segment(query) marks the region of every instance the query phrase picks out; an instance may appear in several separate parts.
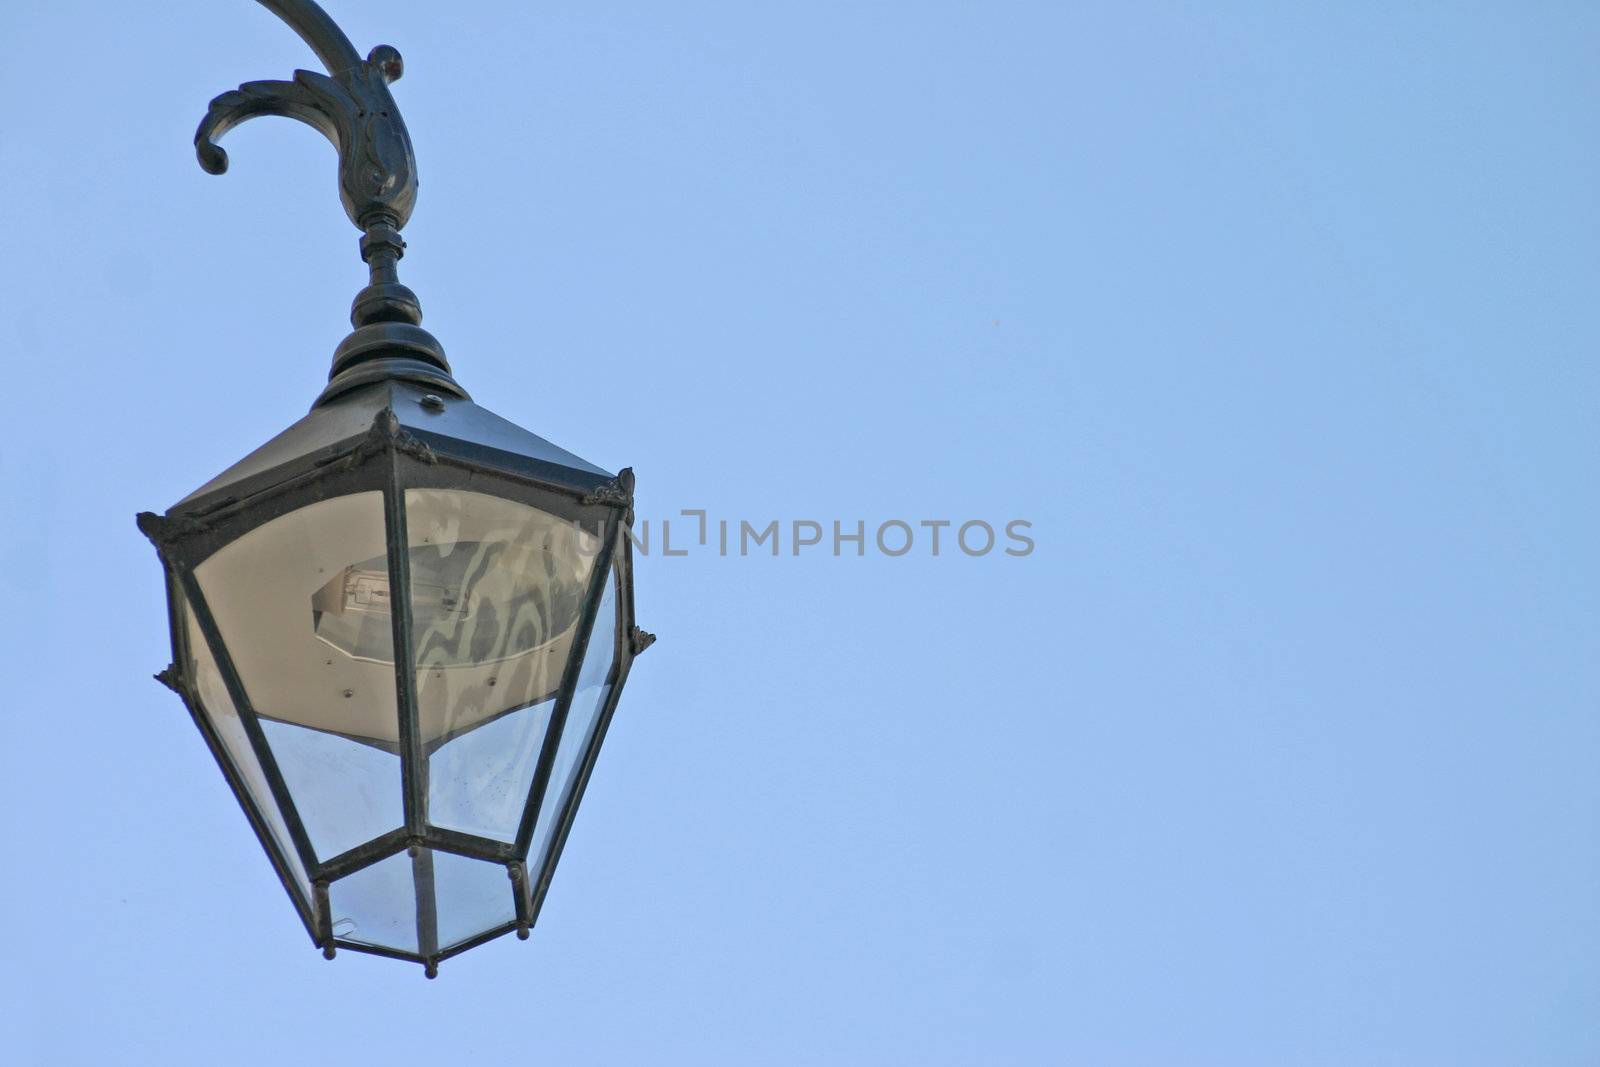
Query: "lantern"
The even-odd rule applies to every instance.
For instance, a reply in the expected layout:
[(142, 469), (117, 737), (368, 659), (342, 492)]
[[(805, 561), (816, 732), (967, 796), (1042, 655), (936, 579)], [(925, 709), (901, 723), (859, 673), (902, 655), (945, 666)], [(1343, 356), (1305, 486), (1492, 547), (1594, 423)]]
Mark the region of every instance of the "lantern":
[(173, 664), (157, 676), (183, 698), (312, 938), (330, 959), (340, 947), (420, 962), (432, 978), (439, 961), (508, 932), (528, 936), (633, 660), (653, 639), (634, 623), (630, 541), (633, 473), (612, 474), (478, 406), (455, 380), (439, 342), (421, 328), (420, 305), (395, 273), (416, 188), (410, 143), (387, 85), (402, 72), (399, 53), (382, 45), (362, 60), (335, 24), (313, 2), (264, 2), (313, 46), (330, 73), (296, 72), (293, 82), (251, 82), (214, 100), (195, 140), (202, 165), (219, 174), (228, 162), (214, 138), (244, 119), (264, 113), (297, 117), (325, 133), (339, 151), (342, 200), (358, 228), (371, 279), (352, 305), (353, 331), (337, 349), (329, 383), (307, 416), (160, 515), (138, 516), (166, 568)]

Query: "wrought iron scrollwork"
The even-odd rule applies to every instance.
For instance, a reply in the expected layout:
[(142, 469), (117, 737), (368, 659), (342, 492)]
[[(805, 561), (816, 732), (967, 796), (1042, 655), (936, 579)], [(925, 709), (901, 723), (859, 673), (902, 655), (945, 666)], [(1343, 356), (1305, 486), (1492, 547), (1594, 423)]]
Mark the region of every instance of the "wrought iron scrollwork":
[(640, 654), (654, 644), (657, 639), (656, 634), (643, 630), (634, 624), (629, 631), (629, 641), (631, 653), (636, 656)]
[(433, 465), (438, 461), (436, 455), (428, 445), (402, 428), (397, 417), (392, 409), (386, 408), (378, 412), (366, 435), (358, 445), (342, 462), (346, 468), (355, 467), (374, 457), (394, 452), (410, 456), (425, 464)]
[(211, 174), (222, 174), (228, 169), (228, 154), (216, 142), (222, 135), (247, 120), (268, 114), (296, 119), (322, 132), (338, 151), (341, 201), (353, 223), (362, 228), (385, 217), (397, 230), (405, 225), (414, 206), (417, 187), (415, 160), (406, 128), (388, 85), (404, 73), (400, 52), (388, 45), (377, 45), (363, 61), (340, 29), (314, 3), (261, 1), (294, 29), (320, 54), (329, 74), (295, 70), (292, 81), (252, 81), (213, 99), (197, 130), (194, 143), (201, 167)]
[(231, 129), (257, 116), (274, 115), (296, 119), (322, 132), (337, 149), (340, 197), (349, 218), (364, 232), (359, 249), (370, 270), (369, 284), (355, 297), (350, 317), (354, 330), (336, 349), (329, 386), (318, 400), (318, 405), (369, 382), (387, 379), (409, 380), (464, 398), (468, 396), (454, 380), (440, 343), (421, 327), (421, 307), (414, 293), (398, 281), (397, 266), (406, 246), (399, 233), (411, 215), (417, 194), (416, 164), (408, 133), (388, 85), (404, 73), (401, 54), (389, 45), (378, 45), (363, 60), (340, 28), (313, 0), (258, 0), (302, 36), (323, 62), (327, 74), (297, 69), (290, 81), (252, 81), (213, 99), (195, 134), (195, 148), (201, 167), (212, 175), (228, 170), (228, 154), (216, 142)]
[(587, 493), (581, 500), (584, 505), (599, 504), (615, 507), (624, 511), (624, 525), (632, 526), (634, 522), (634, 512), (633, 507), (635, 483), (635, 474), (630, 466), (621, 470), (616, 476)]

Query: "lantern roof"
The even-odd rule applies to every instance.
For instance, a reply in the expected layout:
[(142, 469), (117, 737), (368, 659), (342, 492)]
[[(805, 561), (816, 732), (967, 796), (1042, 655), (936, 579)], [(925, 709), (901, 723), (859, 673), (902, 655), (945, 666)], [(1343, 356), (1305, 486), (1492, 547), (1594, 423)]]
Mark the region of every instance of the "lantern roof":
[(411, 382), (392, 379), (364, 385), (313, 409), (304, 417), (180, 501), (170, 513), (204, 513), (233, 500), (241, 500), (326, 463), (359, 447), (383, 412), (393, 412), (397, 432), (409, 435), (435, 452), (562, 489), (589, 493), (614, 480), (615, 475), (468, 400)]

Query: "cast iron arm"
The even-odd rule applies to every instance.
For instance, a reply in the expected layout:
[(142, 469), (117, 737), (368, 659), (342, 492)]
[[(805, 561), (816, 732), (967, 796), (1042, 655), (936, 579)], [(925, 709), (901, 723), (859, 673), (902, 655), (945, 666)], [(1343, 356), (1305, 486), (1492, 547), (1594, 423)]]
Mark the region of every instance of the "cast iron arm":
[(378, 45), (363, 61), (342, 31), (313, 0), (259, 0), (298, 33), (324, 62), (328, 75), (297, 69), (293, 81), (252, 81), (214, 98), (195, 135), (195, 146), (201, 166), (210, 173), (221, 174), (229, 167), (227, 153), (215, 143), (217, 138), (244, 121), (260, 115), (279, 115), (297, 119), (323, 132), (338, 150), (341, 199), (351, 220), (364, 230), (375, 215), (385, 215), (398, 230), (408, 220), (416, 197), (415, 162), (407, 131), (387, 84), (400, 78), (404, 66), (399, 52), (388, 45)]
[(338, 151), (340, 197), (348, 216), (363, 232), (361, 252), (370, 269), (370, 284), (355, 297), (350, 317), (355, 330), (336, 349), (329, 387), (318, 400), (319, 404), (353, 387), (386, 378), (401, 378), (429, 384), (460, 396), (466, 395), (451, 377), (439, 342), (420, 327), (421, 309), (414, 292), (399, 283), (396, 265), (406, 246), (399, 233), (413, 210), (417, 189), (415, 159), (405, 126), (388, 86), (404, 72), (400, 52), (387, 45), (376, 46), (363, 61), (339, 26), (312, 0), (258, 0), (297, 32), (320, 58), (329, 73), (295, 70), (292, 81), (254, 81), (214, 98), (195, 134), (195, 148), (201, 167), (212, 175), (228, 169), (228, 154), (215, 142), (236, 125), (258, 116), (275, 115), (296, 119), (322, 132)]

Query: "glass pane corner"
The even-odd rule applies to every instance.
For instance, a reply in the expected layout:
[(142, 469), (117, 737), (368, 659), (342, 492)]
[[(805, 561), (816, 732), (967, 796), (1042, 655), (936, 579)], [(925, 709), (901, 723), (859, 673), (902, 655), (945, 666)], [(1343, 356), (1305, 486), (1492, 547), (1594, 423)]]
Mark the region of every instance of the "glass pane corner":
[(437, 931), (440, 950), (444, 951), (516, 920), (515, 886), (505, 865), (443, 852), (434, 852), (435, 895), (437, 910)]
[(329, 888), (329, 904), (333, 936), (339, 941), (411, 953), (419, 953), (417, 894), (413, 858), (403, 851), (332, 882)]
[(278, 804), (238, 711), (187, 598), (181, 591), (175, 591), (187, 653), (185, 671), (199, 705), (198, 710), (210, 726), (229, 763), (228, 772), (238, 790), (246, 796), (265, 824), (270, 839), (262, 843), (278, 857), (308, 906), (312, 898), (310, 882), (284, 815)]
[(603, 713), (615, 684), (618, 653), (617, 574), (612, 566), (608, 571), (587, 646), (542, 799), (538, 798), (537, 818), (528, 857), (529, 876), (536, 881), (546, 864), (560, 816), (571, 802), (582, 767), (584, 755), (592, 745)]

